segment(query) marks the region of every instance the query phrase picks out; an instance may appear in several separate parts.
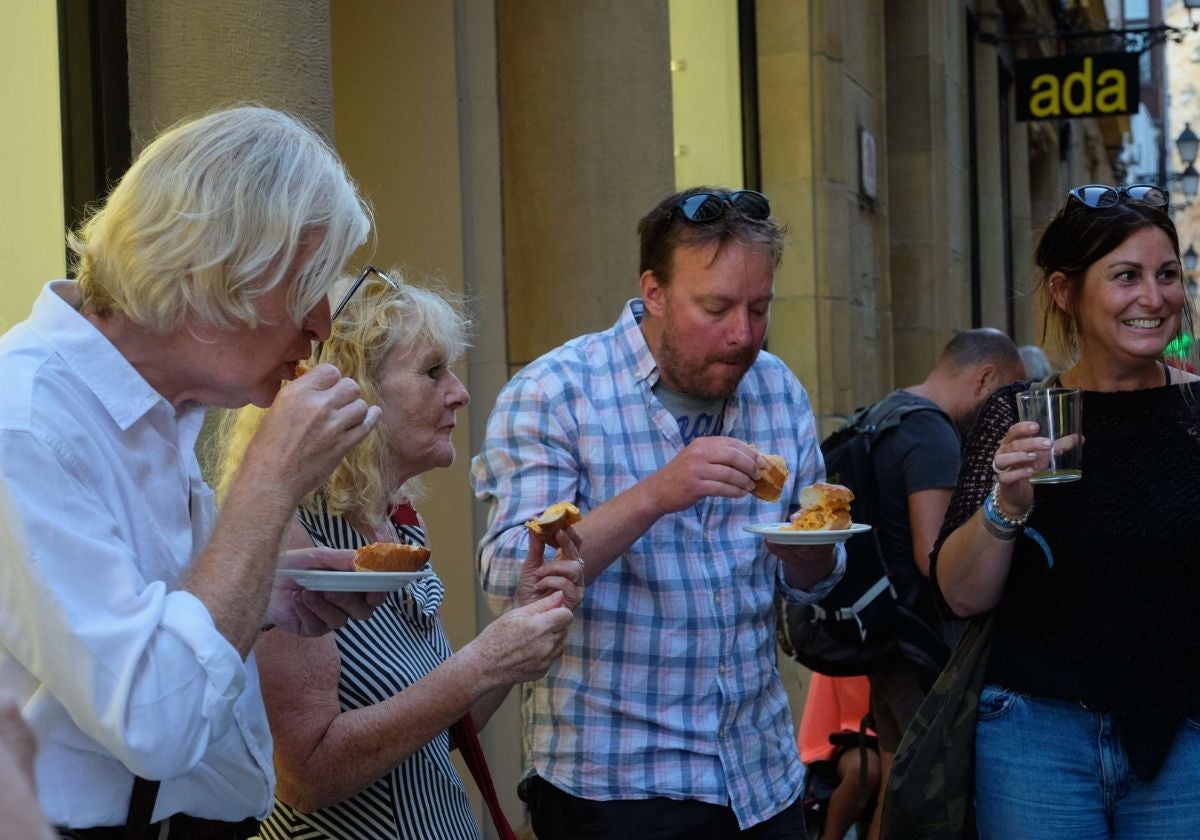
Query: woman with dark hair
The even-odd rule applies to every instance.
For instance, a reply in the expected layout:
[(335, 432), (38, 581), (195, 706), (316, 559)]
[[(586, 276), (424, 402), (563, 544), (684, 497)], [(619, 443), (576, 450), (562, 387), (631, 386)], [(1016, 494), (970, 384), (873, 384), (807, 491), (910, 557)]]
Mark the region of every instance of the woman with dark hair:
[(1038, 246), (1045, 333), (1072, 362), (1051, 384), (1082, 390), (1083, 479), (1060, 484), (1031, 484), (1035, 463), (1052, 445), (1033, 421), (1017, 422), (1016, 397), (1030, 382), (1003, 388), (991, 397), (967, 442), (958, 484), (932, 560), (932, 577), (946, 603), (961, 617), (995, 611), (995, 628), (976, 725), (975, 805), (981, 838), (1200, 838), (1200, 625), (1194, 613), (1200, 601), (1200, 484), (1200, 393), (1194, 376), (1163, 363), (1164, 349), (1191, 324), (1175, 228), (1167, 215), (1167, 192), (1152, 186), (1111, 187), (1094, 185), (1073, 189)]

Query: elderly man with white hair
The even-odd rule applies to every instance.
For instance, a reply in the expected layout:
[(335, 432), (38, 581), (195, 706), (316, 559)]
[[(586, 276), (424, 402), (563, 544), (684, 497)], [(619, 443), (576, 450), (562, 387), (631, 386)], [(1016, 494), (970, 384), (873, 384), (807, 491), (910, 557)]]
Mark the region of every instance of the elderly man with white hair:
[[(370, 214), (339, 160), (320, 136), (295, 118), (271, 109), (243, 106), (183, 122), (149, 144), (101, 206), (69, 241), (76, 258), (75, 280), (48, 283), (27, 319), (0, 339), (0, 476), (11, 497), (0, 553), (0, 683), (15, 693), (40, 745), (36, 765), (40, 804), (64, 836), (247, 837), (270, 810), (274, 783), (272, 748), (251, 648), (266, 623), (311, 636), (369, 614), (377, 596), (320, 594), (275, 581), (279, 565), (348, 569), (352, 553), (318, 549), (280, 554), (281, 539), (298, 503), (376, 424), (379, 410), (364, 403), (356, 384), (326, 364), (280, 391), (297, 361), (330, 332), (329, 289), (371, 228)], [(219, 517), (193, 451), (206, 407), (247, 405), (271, 406)]]

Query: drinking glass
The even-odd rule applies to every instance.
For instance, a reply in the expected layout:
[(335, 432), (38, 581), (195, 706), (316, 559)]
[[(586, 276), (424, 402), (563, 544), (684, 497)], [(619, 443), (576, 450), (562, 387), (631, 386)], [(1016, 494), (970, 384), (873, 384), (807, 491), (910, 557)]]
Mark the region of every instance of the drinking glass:
[(1038, 436), (1051, 439), (1051, 448), (1037, 451), (1033, 467), (1035, 471), (1029, 481), (1034, 484), (1052, 484), (1079, 480), (1082, 476), (1082, 395), (1078, 389), (1056, 387), (1031, 390), (1017, 394), (1018, 417), (1023, 421), (1033, 421), (1039, 424)]

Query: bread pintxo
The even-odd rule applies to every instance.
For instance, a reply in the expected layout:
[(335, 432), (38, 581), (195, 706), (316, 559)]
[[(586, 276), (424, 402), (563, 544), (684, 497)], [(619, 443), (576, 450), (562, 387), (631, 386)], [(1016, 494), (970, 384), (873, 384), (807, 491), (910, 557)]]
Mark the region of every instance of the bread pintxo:
[(854, 495), (850, 489), (841, 485), (818, 482), (804, 488), (801, 492), (801, 509), (791, 517), (790, 523), (784, 529), (811, 531), (849, 529), (852, 523), (850, 508)]
[(559, 502), (549, 506), (540, 516), (529, 520), (525, 523), (526, 527), (546, 545), (557, 548), (555, 537), (559, 530), (579, 522), (582, 517), (579, 508), (570, 502)]

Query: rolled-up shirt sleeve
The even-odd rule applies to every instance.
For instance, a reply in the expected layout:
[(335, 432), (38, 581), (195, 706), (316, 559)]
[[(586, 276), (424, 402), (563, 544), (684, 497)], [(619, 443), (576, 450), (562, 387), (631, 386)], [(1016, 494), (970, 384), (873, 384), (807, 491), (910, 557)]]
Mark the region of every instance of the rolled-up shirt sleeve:
[(835, 547), (835, 565), (829, 575), (816, 583), (809, 589), (799, 589), (791, 586), (785, 579), (783, 566), (781, 562), (778, 574), (778, 586), (781, 594), (786, 601), (799, 604), (817, 603), (826, 597), (844, 576), (845, 572), (846, 557), (844, 545), (840, 544)]
[(549, 399), (542, 385), (530, 378), (518, 375), (501, 394), (490, 417), (485, 443), (472, 465), (472, 477), (477, 498), (491, 506), (487, 531), (481, 543), (478, 558), (481, 586), (493, 610), (499, 612), (511, 607), (530, 538), (524, 523), (555, 502), (577, 500), (580, 472), (571, 418), (562, 414), (563, 399)]
[[(0, 472), (8, 486), (0, 558), (0, 646), (64, 708), (77, 728), (136, 773), (151, 778), (171, 778), (192, 769), (233, 722), (232, 706), (246, 685), (246, 665), (232, 646), (218, 633), (207, 610), (192, 594), (172, 588), (191, 558), (191, 550), (180, 556), (181, 538), (191, 542), (191, 529), (169, 528), (172, 517), (191, 517), (185, 486), (179, 499), (153, 499), (165, 511), (159, 519), (128, 508), (139, 500), (104, 487), (88, 464), (54, 441), (26, 432), (0, 431)], [(129, 533), (131, 524), (138, 523), (138, 534)]]

